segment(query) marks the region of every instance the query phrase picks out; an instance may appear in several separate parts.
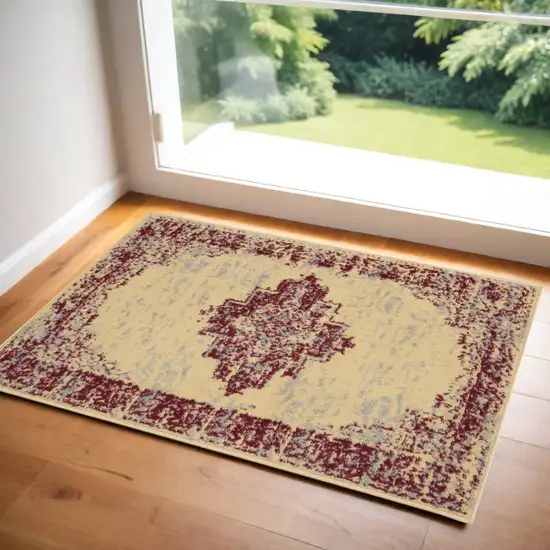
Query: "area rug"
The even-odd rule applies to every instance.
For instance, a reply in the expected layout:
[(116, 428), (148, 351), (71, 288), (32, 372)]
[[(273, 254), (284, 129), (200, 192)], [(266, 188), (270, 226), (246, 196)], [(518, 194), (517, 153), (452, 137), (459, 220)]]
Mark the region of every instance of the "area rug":
[(405, 261), (152, 213), (0, 348), (0, 385), (6, 393), (155, 434), (467, 522), (473, 520), (538, 296), (537, 287)]

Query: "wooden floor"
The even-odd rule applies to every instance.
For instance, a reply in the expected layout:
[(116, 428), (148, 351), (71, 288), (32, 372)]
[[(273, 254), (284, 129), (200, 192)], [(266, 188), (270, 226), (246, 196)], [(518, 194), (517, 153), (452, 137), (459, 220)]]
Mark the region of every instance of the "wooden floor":
[(325, 549), (550, 550), (550, 270), (393, 240), (268, 219), (132, 194), (128, 194), (25, 278), (0, 299), (0, 341), (6, 338), (111, 246), (149, 211), (176, 212), (247, 227), (259, 227), (278, 232), (467, 270), (535, 282), (545, 287), (475, 523), (466, 527), (434, 516), (196, 449), (7, 396), (0, 396), (0, 549), (26, 549), (189, 549), (206, 550), (231, 549), (288, 550)]

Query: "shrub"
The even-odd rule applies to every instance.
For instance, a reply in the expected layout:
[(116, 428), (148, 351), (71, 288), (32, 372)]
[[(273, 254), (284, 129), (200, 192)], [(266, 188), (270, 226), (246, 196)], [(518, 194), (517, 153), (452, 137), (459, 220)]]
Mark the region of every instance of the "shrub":
[[(325, 54), (336, 54), (352, 61), (361, 61), (373, 62), (375, 58), (383, 52), (390, 57), (437, 63), (440, 54), (444, 49), (444, 45), (434, 46), (414, 37), (416, 17), (396, 17), (392, 14), (364, 13), (353, 11), (338, 11), (338, 18), (334, 20), (319, 20), (317, 28), (329, 42), (321, 57), (325, 58)], [(433, 0), (429, 5), (446, 5)], [(425, 0), (421, 2), (407, 2), (426, 5), (429, 3)]]
[(298, 63), (298, 86), (306, 90), (309, 96), (315, 100), (317, 105), (316, 114), (321, 115), (326, 115), (331, 113), (337, 96), (334, 86), (337, 78), (331, 73), (329, 64), (325, 62), (315, 59), (310, 59), (306, 62)]
[(305, 89), (298, 87), (292, 87), (287, 92), (285, 96), (288, 105), (291, 118), (295, 120), (304, 120), (315, 116), (318, 107), (315, 99), (311, 97)]
[(225, 119), (232, 121), (237, 124), (241, 125), (252, 124), (265, 121), (264, 116), (262, 112), (261, 105), (258, 101), (235, 96), (228, 96), (227, 98), (219, 100), (219, 103), (221, 107), (221, 116)]
[(503, 76), (498, 74), (487, 74), (483, 81), (467, 83), (461, 78), (451, 78), (446, 74), (422, 62), (404, 61), (386, 57), (378, 57), (374, 63), (352, 62), (332, 55), (329, 62), (339, 81), (337, 87), (343, 91), (370, 97), (377, 97), (401, 100), (415, 105), (455, 108), (467, 108), (481, 110), (492, 113), (496, 112), (500, 99), (507, 89), (508, 84)]
[(528, 106), (521, 109), (513, 109), (505, 108), (498, 111), (496, 116), (497, 120), (502, 122), (525, 126), (534, 126), (547, 129), (550, 129), (550, 94), (546, 97), (539, 96), (532, 99)]
[(453, 101), (449, 85), (449, 80), (436, 69), (427, 66), (423, 63), (405, 62), (386, 57), (378, 57), (374, 65), (360, 73), (357, 79), (359, 93), (364, 95), (399, 99), (414, 104), (432, 106), (452, 106)]
[(276, 94), (271, 94), (262, 105), (262, 109), (265, 121), (274, 123), (279, 122), (284, 122), (290, 118), (290, 109), (286, 98), (282, 95)]
[(327, 62), (335, 78), (335, 87), (338, 92), (345, 93), (356, 93), (357, 85), (357, 77), (372, 65), (363, 61), (351, 61), (339, 55), (330, 53), (328, 54), (323, 54), (322, 59)]

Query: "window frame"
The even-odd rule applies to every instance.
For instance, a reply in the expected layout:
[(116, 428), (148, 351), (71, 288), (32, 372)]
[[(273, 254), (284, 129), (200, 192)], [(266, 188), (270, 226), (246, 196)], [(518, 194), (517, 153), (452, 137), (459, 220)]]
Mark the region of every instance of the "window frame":
[(527, 24), (532, 25), (550, 26), (550, 16), (542, 14), (507, 12), (491, 12), (479, 10), (431, 7), (419, 5), (367, 0), (217, 0), (221, 2), (229, 2), (248, 3), (324, 9), (333, 9), (337, 10), (402, 15), (448, 19), (458, 19), (485, 22), (493, 22)]

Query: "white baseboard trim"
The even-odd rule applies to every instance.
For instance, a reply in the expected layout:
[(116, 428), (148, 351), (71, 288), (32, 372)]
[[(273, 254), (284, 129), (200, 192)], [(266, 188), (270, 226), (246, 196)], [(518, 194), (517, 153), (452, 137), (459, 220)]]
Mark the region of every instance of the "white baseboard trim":
[(84, 199), (80, 201), (63, 216), (0, 263), (0, 296), (14, 285), (44, 260), (115, 202), (128, 191), (128, 184), (126, 176), (122, 174), (96, 188)]

